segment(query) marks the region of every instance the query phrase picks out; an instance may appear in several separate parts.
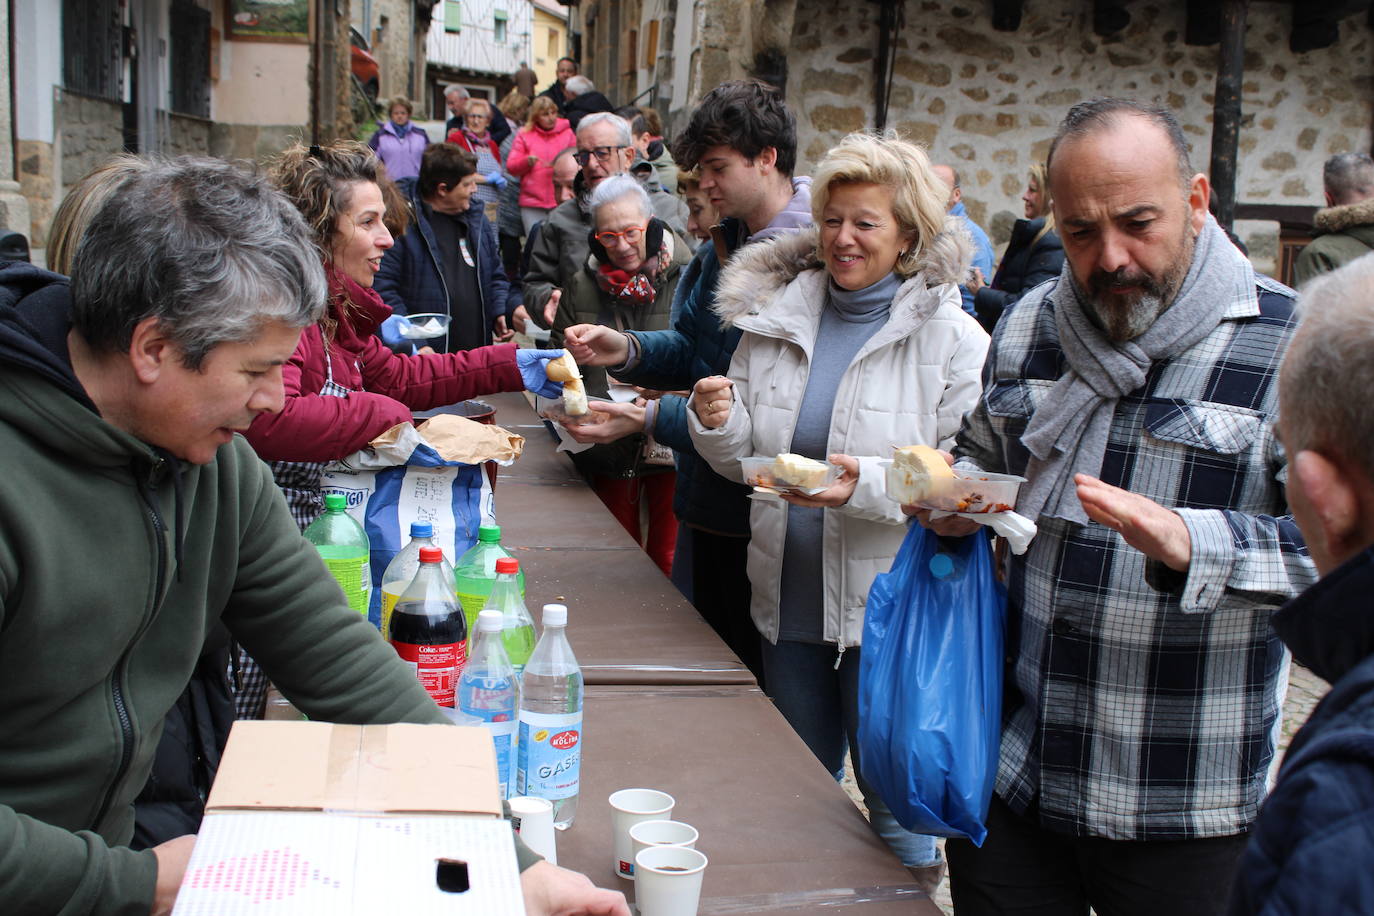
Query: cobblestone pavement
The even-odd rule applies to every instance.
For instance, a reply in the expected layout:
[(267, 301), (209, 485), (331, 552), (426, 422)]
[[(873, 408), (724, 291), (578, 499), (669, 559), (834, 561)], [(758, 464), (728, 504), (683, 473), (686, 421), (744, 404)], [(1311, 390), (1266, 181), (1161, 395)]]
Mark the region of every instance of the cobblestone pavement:
[[(1279, 750), (1275, 761), (1280, 760), (1292, 737), (1307, 719), (1315, 705), (1328, 691), (1329, 685), (1310, 671), (1294, 664), (1290, 670), (1289, 688), (1285, 700)], [(945, 914), (953, 914), (953, 909), (947, 876), (941, 883), (933, 898)], [(842, 784), (856, 805), (867, 813), (852, 775), (852, 768), (847, 761), (845, 778)], [(943, 840), (940, 845), (943, 852)]]

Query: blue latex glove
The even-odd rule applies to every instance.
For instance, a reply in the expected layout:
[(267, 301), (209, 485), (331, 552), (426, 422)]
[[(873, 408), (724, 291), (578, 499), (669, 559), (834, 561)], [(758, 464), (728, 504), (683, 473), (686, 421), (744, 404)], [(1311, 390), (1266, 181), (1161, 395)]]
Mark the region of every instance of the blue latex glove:
[(562, 394), (562, 383), (552, 382), (547, 378), (546, 363), (564, 355), (565, 350), (517, 349), (516, 354), (516, 362), (526, 389), (542, 397), (549, 398), (560, 398)]
[(404, 333), (412, 327), (412, 323), (407, 317), (400, 315), (392, 315), (381, 323), (379, 330), (384, 343), (394, 349), (410, 342)]
[(505, 176), (499, 171), (493, 171), (486, 176), (486, 182), (491, 185), (499, 189), (504, 188), (507, 183)]

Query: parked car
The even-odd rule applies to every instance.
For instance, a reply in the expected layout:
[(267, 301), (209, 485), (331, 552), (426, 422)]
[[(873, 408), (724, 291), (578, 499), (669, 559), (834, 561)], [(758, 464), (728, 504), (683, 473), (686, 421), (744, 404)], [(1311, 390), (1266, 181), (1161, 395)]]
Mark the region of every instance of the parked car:
[(379, 93), (379, 63), (369, 52), (367, 42), (356, 29), (350, 27), (349, 31), (351, 48), (351, 72), (362, 87), (368, 99), (375, 103)]

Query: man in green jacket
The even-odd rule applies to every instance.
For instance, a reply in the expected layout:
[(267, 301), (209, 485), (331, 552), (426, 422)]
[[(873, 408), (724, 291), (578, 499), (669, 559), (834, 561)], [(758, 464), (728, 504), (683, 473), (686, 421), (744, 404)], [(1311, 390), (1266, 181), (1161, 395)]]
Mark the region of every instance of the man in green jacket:
[(1374, 250), (1374, 160), (1366, 153), (1346, 153), (1333, 156), (1324, 164), (1324, 188), (1327, 207), (1318, 211), (1314, 218), (1315, 239), (1300, 252), (1294, 267), (1294, 284), (1299, 285), (1322, 273), (1330, 272)]
[[(217, 160), (156, 162), (123, 180), (85, 231), (70, 281), (22, 263), (0, 270), (0, 448), (7, 470), (0, 478), (0, 761), (0, 909), (8, 916), (35, 914), (161, 914), (169, 912), (195, 840), (186, 836), (138, 853), (126, 847), (133, 830), (133, 800), (147, 779), (165, 715), (186, 687), (209, 629), (219, 621), (250, 651), (285, 694), (314, 720), (357, 723), (446, 722), (409, 671), (364, 619), (348, 609), (313, 548), (300, 536), (266, 467), (237, 432), (283, 403), (281, 371), (304, 328), (320, 318), (327, 289), (317, 253), (299, 213), (264, 181)], [(522, 855), (522, 881), (529, 913), (628, 914), (621, 895), (595, 889), (585, 877)]]

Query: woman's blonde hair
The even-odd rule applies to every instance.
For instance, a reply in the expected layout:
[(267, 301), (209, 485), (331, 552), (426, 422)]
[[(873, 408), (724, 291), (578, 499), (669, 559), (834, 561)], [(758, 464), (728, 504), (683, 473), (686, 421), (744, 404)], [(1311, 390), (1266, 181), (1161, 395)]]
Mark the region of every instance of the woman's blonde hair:
[(1043, 214), (1044, 224), (1031, 241), (1032, 246), (1054, 228), (1054, 220), (1052, 208), (1052, 196), (1049, 183), (1047, 163), (1035, 163), (1028, 169), (1028, 180), (1035, 182), (1039, 189), (1041, 196), (1041, 209)]
[(59, 274), (69, 275), (77, 249), (88, 225), (114, 191), (125, 179), (148, 170), (149, 161), (133, 155), (123, 154), (113, 157), (82, 177), (67, 193), (54, 214), (47, 241), (46, 262), (48, 269)]
[(530, 106), (526, 122), (526, 126), (532, 128), (536, 127), (536, 119), (545, 112), (551, 110), (556, 113), (558, 109), (556, 104), (553, 100), (546, 96), (541, 95), (535, 98)]
[(893, 134), (881, 135), (856, 131), (848, 135), (822, 159), (813, 176), (812, 209), (816, 224), (821, 225), (832, 188), (838, 184), (861, 183), (877, 184), (893, 192), (892, 210), (901, 231), (913, 240), (895, 264), (895, 272), (904, 279), (918, 272), (924, 251), (944, 229), (949, 189), (932, 170), (928, 156), (922, 148)]
[(531, 100), (519, 92), (518, 88), (514, 88), (501, 99), (497, 106), (505, 117), (514, 122), (523, 122), (527, 114)]
[(465, 113), (472, 113), (472, 109), (474, 105), (479, 105), (483, 106), (489, 119), (491, 118), (492, 110), (492, 104), (486, 99), (473, 97), (469, 99)]

